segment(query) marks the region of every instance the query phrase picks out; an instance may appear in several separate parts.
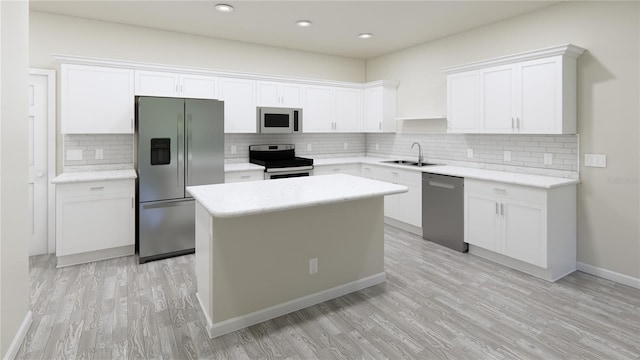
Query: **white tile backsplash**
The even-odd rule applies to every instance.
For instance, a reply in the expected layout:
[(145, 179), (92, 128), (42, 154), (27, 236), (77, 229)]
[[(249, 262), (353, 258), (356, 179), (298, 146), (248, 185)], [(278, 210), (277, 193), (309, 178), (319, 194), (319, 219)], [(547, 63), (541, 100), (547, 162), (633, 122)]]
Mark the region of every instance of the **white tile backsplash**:
[[(422, 133), (397, 134), (329, 133), (325, 134), (225, 134), (225, 158), (227, 162), (248, 162), (248, 146), (254, 144), (295, 144), (297, 155), (319, 158), (334, 157), (352, 157), (365, 156), (417, 158), (418, 147), (410, 148), (414, 140), (421, 144), (425, 160), (447, 164), (572, 178), (578, 178), (579, 164), (579, 135), (518, 135)], [(82, 150), (82, 160), (68, 160), (64, 156), (64, 171), (82, 171), (92, 168), (116, 168), (120, 169), (133, 168), (134, 156), (134, 134), (107, 134), (105, 135), (64, 135), (64, 151), (73, 150)], [(544, 153), (551, 153), (554, 162), (550, 165), (544, 165)], [(95, 149), (103, 149), (103, 159), (96, 159)], [(511, 151), (511, 161), (504, 161), (504, 151)], [(473, 149), (473, 158), (467, 158), (467, 149)], [(235, 154), (230, 150), (235, 145)], [(307, 150), (310, 143), (312, 151)]]

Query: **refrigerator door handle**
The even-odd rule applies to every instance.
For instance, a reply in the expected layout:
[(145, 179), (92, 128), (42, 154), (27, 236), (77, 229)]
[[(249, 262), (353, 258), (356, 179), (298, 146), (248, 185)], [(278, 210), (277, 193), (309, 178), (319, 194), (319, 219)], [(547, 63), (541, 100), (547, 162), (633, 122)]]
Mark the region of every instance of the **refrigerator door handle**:
[(177, 116), (177, 158), (178, 162), (177, 171), (177, 176), (178, 186), (184, 187), (184, 170), (183, 172), (184, 167), (183, 163), (184, 163), (183, 147), (184, 145), (182, 144), (184, 136), (184, 122), (183, 115), (179, 113)]
[(188, 113), (186, 117), (187, 121), (187, 126), (186, 148), (187, 156), (187, 181), (186, 185), (191, 185), (192, 173), (192, 159), (193, 155), (192, 150), (192, 114)]

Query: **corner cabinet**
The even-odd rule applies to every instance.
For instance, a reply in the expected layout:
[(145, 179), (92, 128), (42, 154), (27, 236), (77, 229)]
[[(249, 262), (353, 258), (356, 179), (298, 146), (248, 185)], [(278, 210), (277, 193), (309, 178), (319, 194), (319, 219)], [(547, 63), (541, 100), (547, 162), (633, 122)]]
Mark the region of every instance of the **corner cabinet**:
[(481, 180), (465, 179), (464, 211), (465, 241), (471, 245), (470, 252), (504, 264), (547, 280), (554, 281), (576, 270), (576, 185), (570, 185), (549, 189), (536, 188)]
[(134, 71), (130, 69), (79, 65), (73, 64), (61, 64), (61, 134), (93, 134), (134, 133)]
[(130, 179), (116, 180), (64, 183), (56, 184), (56, 255), (58, 259), (58, 267), (63, 266), (133, 254), (135, 241), (135, 179)]
[(364, 103), (363, 108), (364, 112), (363, 121), (363, 128), (364, 132), (371, 133), (396, 132), (396, 94), (398, 83), (390, 81), (376, 81), (364, 85)]
[(569, 44), (444, 69), (447, 74), (447, 90), (448, 132), (459, 133), (505, 133), (528, 134), (576, 134), (576, 69), (577, 59), (585, 50)]

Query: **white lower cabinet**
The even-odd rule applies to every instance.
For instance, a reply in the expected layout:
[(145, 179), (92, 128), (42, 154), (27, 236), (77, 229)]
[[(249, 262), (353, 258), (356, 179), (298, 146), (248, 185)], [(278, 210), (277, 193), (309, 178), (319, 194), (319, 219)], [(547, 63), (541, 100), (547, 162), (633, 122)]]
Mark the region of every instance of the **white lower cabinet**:
[(135, 179), (66, 183), (56, 185), (56, 255), (58, 259), (58, 266), (62, 266), (98, 260), (106, 258), (133, 254), (135, 241)]
[(360, 175), (360, 164), (336, 164), (334, 165), (314, 165), (314, 169), (313, 171), (314, 175), (344, 174), (352, 175), (356, 176)]
[(465, 179), (465, 212), (464, 216), (465, 232), (465, 242), (480, 249), (479, 255), (485, 255), (490, 258), (533, 274), (554, 281), (576, 269), (576, 190), (575, 185), (546, 189), (528, 187), (481, 180)]
[(250, 181), (264, 180), (264, 170), (249, 170), (247, 171), (241, 171), (225, 172), (225, 183), (241, 182)]
[(387, 217), (418, 228), (422, 228), (422, 173), (417, 171), (399, 169), (391, 167), (363, 164), (361, 167), (361, 176), (369, 178), (406, 186), (409, 188), (408, 192), (395, 195), (385, 196), (384, 200), (385, 204), (385, 216)]

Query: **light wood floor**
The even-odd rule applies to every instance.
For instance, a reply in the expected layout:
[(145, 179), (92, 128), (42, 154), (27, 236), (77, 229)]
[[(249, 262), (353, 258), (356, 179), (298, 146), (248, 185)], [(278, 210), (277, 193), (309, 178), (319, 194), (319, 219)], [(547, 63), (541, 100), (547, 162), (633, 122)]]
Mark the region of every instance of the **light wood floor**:
[(388, 281), (382, 284), (214, 339), (207, 338), (203, 317), (195, 298), (194, 259), (192, 255), (138, 265), (134, 256), (59, 269), (55, 268), (55, 258), (47, 255), (31, 258), (31, 303), (34, 319), (17, 359), (269, 359), (273, 358), (410, 359), (640, 359), (640, 290), (577, 272), (555, 283), (546, 282), (468, 254), (461, 254), (423, 240), (419, 237), (387, 226), (385, 230), (385, 261)]

